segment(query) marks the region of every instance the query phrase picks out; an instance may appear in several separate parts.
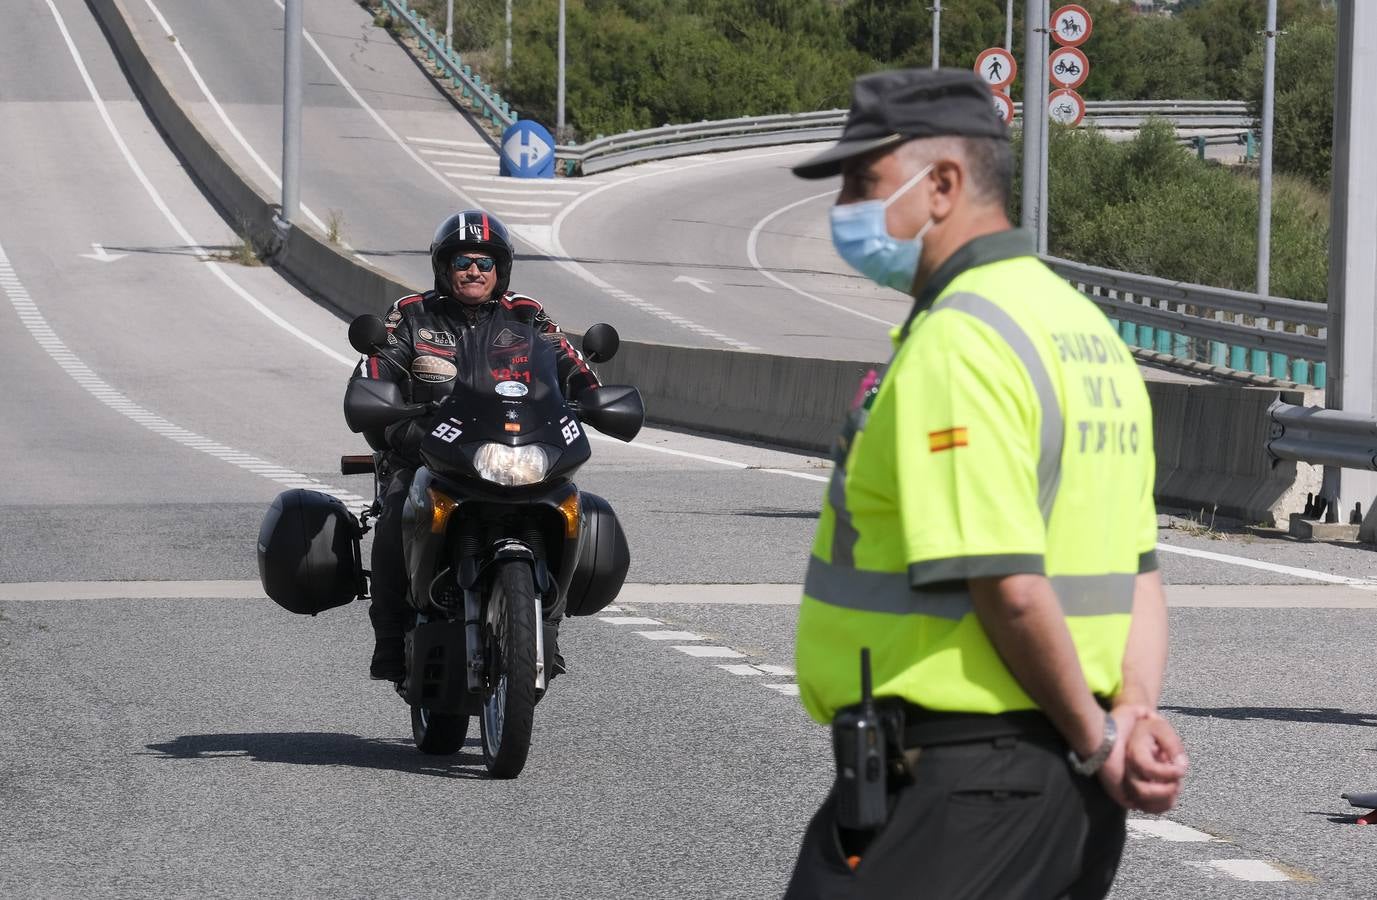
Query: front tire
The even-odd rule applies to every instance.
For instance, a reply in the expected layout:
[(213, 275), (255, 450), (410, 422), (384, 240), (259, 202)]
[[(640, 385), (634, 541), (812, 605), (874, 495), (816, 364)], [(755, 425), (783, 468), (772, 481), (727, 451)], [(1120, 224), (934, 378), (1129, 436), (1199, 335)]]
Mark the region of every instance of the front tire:
[(524, 561), (512, 560), (502, 564), (492, 584), (483, 633), (488, 662), (487, 671), (488, 682), (480, 723), (484, 760), (490, 774), (497, 778), (513, 778), (520, 774), (526, 762), (531, 741), (536, 693), (536, 628), (540, 626), (536, 613), (535, 594), (530, 567)]
[(469, 723), (469, 716), (433, 712), (424, 707), (414, 706), (410, 710), (415, 746), (423, 753), (435, 755), (453, 755), (463, 746)]

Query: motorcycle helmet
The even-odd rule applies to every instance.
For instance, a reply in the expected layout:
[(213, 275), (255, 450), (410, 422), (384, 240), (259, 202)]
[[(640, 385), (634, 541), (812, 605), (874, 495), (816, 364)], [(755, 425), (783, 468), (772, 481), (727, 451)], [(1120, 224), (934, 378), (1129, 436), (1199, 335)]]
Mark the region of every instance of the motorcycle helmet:
[(436, 292), (449, 297), (452, 293), (449, 274), (449, 265), (456, 253), (466, 250), (486, 253), (495, 259), (497, 278), (493, 299), (501, 297), (508, 289), (513, 259), (512, 245), (507, 227), (496, 217), (482, 210), (470, 209), (449, 216), (437, 227), (430, 249)]

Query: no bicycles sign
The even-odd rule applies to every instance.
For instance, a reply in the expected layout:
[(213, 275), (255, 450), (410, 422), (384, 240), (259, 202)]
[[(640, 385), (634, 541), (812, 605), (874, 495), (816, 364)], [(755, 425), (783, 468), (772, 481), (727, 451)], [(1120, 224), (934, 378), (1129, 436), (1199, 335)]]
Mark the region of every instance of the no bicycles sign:
[(1059, 47), (1049, 56), (1049, 76), (1051, 83), (1059, 88), (1074, 89), (1082, 85), (1088, 77), (1090, 67), (1087, 57), (1080, 49), (1073, 47)]

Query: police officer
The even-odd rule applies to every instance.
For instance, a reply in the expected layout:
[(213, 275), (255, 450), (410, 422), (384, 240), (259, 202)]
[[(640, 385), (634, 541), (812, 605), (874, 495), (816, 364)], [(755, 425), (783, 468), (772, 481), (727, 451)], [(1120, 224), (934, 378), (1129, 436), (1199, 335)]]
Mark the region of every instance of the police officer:
[(793, 169), (802, 178), (843, 177), (831, 220), (833, 242), (843, 259), (867, 277), (915, 297), (911, 315), (893, 334), (895, 353), (884, 371), (869, 374), (841, 436), (809, 563), (797, 634), (797, 676), (807, 712), (824, 724), (860, 699), (859, 655), (867, 647), (893, 761), (881, 822), (858, 827), (846, 809), (842, 778), (807, 829), (787, 897), (1080, 898), (1107, 894), (1121, 855), (1128, 805), (1161, 813), (1173, 804), (1185, 773), (1185, 752), (1171, 727), (1155, 712), (1166, 660), (1165, 602), (1155, 556), (1154, 460), (1150, 404), (1134, 359), (1101, 311), (1036, 259), (1031, 235), (1012, 229), (1007, 214), (1013, 161), (1006, 131), (984, 83), (971, 71), (905, 69), (858, 78), (841, 142)]

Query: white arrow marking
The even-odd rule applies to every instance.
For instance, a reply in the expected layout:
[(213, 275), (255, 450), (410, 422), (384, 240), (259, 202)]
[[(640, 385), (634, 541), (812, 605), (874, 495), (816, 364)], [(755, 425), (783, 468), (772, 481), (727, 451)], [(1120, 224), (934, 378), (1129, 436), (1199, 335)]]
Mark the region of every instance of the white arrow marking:
[(122, 258), (128, 254), (111, 254), (106, 251), (100, 243), (91, 243), (94, 253), (80, 254), (82, 257), (101, 262), (112, 262)]
[(703, 292), (711, 294), (716, 292), (708, 286), (711, 283), (703, 279), (693, 278), (688, 276), (680, 275), (673, 280), (677, 283), (681, 282), (690, 284)]

